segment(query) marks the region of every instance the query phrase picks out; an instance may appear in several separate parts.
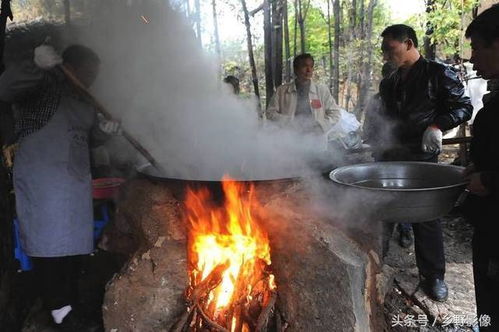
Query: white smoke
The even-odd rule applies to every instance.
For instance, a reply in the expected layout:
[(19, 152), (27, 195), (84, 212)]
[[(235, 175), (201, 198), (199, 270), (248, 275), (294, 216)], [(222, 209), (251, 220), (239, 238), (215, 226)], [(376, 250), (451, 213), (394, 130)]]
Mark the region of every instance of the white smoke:
[(322, 137), (308, 136), (274, 128), (262, 129), (257, 117), (256, 104), (242, 101), (222, 87), (217, 77), (216, 61), (203, 52), (184, 16), (174, 11), (163, 1), (133, 1), (128, 7), (121, 1), (103, 1), (92, 20), (92, 25), (81, 33), (78, 41), (93, 48), (102, 59), (101, 74), (94, 88), (99, 98), (117, 118), (121, 118), (126, 129), (141, 142), (162, 165), (167, 172), (166, 177), (202, 180), (219, 180), (224, 173), (240, 179), (268, 179), (301, 176), (310, 164), (323, 158), (324, 141)]

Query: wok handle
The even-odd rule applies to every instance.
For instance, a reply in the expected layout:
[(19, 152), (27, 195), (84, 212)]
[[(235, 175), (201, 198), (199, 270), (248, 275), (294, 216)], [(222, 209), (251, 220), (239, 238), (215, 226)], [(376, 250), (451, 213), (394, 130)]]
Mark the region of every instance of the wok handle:
[[(113, 120), (112, 115), (107, 110), (91, 93), (80, 81), (74, 74), (63, 65), (60, 65), (59, 67), (65, 75), (84, 96), (87, 97), (99, 113), (101, 113), (105, 118), (109, 120)], [(148, 150), (141, 145), (133, 136), (123, 129), (122, 130), (122, 134), (125, 139), (138, 151), (146, 158), (149, 163), (159, 171), (163, 173), (163, 169), (162, 168), (148, 151)]]

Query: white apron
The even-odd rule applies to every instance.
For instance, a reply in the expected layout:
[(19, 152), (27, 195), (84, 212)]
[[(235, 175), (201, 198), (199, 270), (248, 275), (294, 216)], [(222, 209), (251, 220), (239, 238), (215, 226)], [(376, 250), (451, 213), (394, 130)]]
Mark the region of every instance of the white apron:
[(74, 97), (63, 95), (57, 110), (47, 124), (39, 130), (21, 140), (16, 155), (14, 166), (14, 186), (16, 197), (16, 205), (20, 228), (21, 243), (27, 255), (35, 257), (54, 257), (87, 254), (93, 251), (93, 216), (89, 148), (89, 134), (95, 120), (95, 113), (90, 106)]

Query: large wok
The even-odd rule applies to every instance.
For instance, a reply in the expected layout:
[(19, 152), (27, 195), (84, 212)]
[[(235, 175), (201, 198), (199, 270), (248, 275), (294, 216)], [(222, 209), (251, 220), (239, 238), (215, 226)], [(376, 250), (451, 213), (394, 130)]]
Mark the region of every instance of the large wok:
[[(224, 198), (221, 179), (208, 179), (204, 178), (198, 179), (190, 179), (172, 176), (168, 174), (162, 173), (155, 168), (149, 167), (139, 172), (139, 176), (143, 177), (158, 184), (169, 188), (177, 198), (182, 199), (184, 196), (187, 188), (196, 189), (205, 188), (209, 190), (214, 200), (221, 202)], [(294, 177), (270, 178), (246, 179), (236, 179), (237, 182), (244, 183), (250, 183), (257, 188), (262, 187), (271, 188), (276, 191), (281, 191), (298, 181), (301, 178), (292, 176)]]
[(353, 201), (357, 200), (352, 206), (363, 208), (372, 213), (373, 217), (385, 222), (406, 222), (415, 223), (433, 220), (445, 215), (453, 208), (456, 201), (467, 185), (463, 178), (463, 168), (458, 166), (421, 162), (376, 162), (371, 163), (352, 165), (338, 168), (330, 172), (330, 178), (337, 187), (343, 191), (344, 196)]

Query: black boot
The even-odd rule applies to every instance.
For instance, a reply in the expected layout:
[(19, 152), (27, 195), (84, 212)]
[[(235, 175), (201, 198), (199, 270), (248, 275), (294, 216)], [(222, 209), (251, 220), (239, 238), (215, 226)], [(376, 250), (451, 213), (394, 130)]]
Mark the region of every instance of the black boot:
[(446, 284), (444, 280), (439, 278), (425, 278), (422, 283), (423, 287), (423, 290), (432, 300), (440, 302), (445, 302), (448, 297), (448, 289)]
[(409, 248), (413, 243), (412, 229), (411, 224), (407, 223), (399, 223), (397, 229), (398, 227), (399, 235), (399, 240), (398, 242), (401, 247), (405, 248)]
[(413, 238), (410, 230), (408, 231), (404, 230), (402, 231), (401, 229), (400, 234), (399, 241), (399, 245), (404, 248), (409, 248), (413, 243)]

